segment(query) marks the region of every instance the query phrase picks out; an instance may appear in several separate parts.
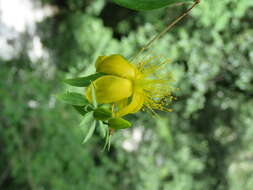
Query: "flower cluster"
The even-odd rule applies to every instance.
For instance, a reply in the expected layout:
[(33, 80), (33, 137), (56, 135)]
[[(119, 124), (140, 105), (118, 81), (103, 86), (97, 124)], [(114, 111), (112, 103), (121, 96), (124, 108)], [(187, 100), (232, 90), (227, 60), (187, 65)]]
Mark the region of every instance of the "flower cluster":
[(155, 114), (154, 110), (172, 111), (167, 107), (173, 98), (171, 94), (172, 90), (171, 84), (172, 78), (163, 66), (167, 63), (167, 61), (160, 63), (153, 61), (157, 58), (153, 57), (148, 59), (144, 59), (135, 64), (127, 60), (120, 55), (116, 54), (108, 56), (99, 56), (96, 62), (96, 73), (85, 77), (66, 79), (65, 82), (70, 85), (78, 87), (85, 87), (85, 95), (74, 92), (68, 92), (57, 96), (66, 103), (70, 104), (84, 117), (80, 125), (86, 130), (88, 125), (89, 127), (84, 142), (86, 142), (91, 137), (95, 130), (96, 126), (100, 126), (101, 131), (106, 140), (105, 147), (110, 146), (110, 139), (112, 132), (116, 130), (128, 128), (132, 126), (130, 122), (122, 118), (125, 115), (135, 113), (142, 109), (145, 110), (149, 110)]

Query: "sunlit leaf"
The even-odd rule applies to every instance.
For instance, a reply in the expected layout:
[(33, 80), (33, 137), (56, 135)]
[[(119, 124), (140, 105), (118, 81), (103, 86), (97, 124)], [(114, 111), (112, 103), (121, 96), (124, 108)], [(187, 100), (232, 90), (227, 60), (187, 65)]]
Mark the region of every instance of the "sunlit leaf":
[(99, 127), (102, 137), (106, 137), (106, 131), (108, 127), (106, 127), (108, 126), (102, 123), (104, 122), (100, 121), (99, 122)]
[(94, 120), (89, 128), (88, 132), (83, 142), (83, 144), (87, 142), (92, 136), (95, 130), (96, 124), (96, 120)]
[(90, 82), (95, 80), (100, 77), (104, 75), (105, 74), (98, 73), (97, 73), (84, 77), (75, 78), (69, 79), (65, 79), (64, 82), (70, 85), (78, 87), (86, 87), (90, 85)]
[(79, 126), (83, 128), (88, 128), (91, 124), (94, 119), (93, 116), (93, 112), (88, 112), (83, 118), (80, 123)]
[(107, 147), (108, 152), (110, 148), (111, 139), (111, 135), (108, 126), (106, 129), (106, 134), (105, 143), (103, 148), (103, 152)]
[(85, 97), (85, 96), (79, 93), (73, 92), (68, 92), (66, 93), (65, 93), (57, 95), (57, 98), (66, 103), (69, 104), (77, 106), (85, 106), (85, 105), (89, 104), (89, 103)]
[(193, 0), (112, 0), (116, 3), (122, 6), (126, 7), (130, 9), (139, 10), (150, 10), (165, 7), (172, 4), (186, 2), (193, 2)]
[(109, 120), (108, 123), (109, 127), (115, 129), (125, 129), (131, 127), (132, 125), (130, 122), (122, 118), (113, 118)]

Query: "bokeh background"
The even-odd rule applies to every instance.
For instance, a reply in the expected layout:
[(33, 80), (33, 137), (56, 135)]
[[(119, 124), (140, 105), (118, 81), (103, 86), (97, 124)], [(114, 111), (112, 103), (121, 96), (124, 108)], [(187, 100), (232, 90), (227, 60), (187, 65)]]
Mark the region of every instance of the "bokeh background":
[(184, 11), (189, 5), (175, 5), (164, 9), (142, 12), (138, 12), (123, 8), (109, 1), (98, 0), (0, 0), (0, 189), (7, 190), (22, 189), (45, 190), (68, 190), (72, 189), (85, 190), (239, 190), (253, 190), (253, 1), (245, 0), (202, 0), (201, 4), (185, 19), (177, 25), (161, 39), (154, 44), (150, 50), (155, 53), (171, 59), (170, 68), (176, 80), (173, 85), (180, 89), (174, 93), (177, 98), (171, 106), (174, 111), (170, 113), (157, 112), (162, 118), (158, 119), (147, 113), (140, 113), (128, 117), (134, 125), (131, 129), (116, 133), (113, 137), (110, 151), (101, 152), (104, 141), (97, 131), (88, 144), (83, 145), (82, 141), (85, 135), (78, 125), (81, 118), (71, 107), (56, 100), (54, 95), (68, 88), (60, 81), (65, 77), (88, 75), (94, 71), (94, 62), (97, 56), (119, 53), (127, 57), (131, 56), (154, 35), (160, 31), (170, 22)]

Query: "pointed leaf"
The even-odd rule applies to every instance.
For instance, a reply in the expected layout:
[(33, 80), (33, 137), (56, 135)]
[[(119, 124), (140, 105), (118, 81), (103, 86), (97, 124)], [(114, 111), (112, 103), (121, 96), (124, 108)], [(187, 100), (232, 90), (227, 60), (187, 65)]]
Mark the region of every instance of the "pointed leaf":
[(66, 93), (65, 93), (57, 95), (57, 98), (68, 104), (74, 105), (77, 106), (84, 106), (90, 103), (88, 101), (85, 97), (85, 96), (79, 93), (72, 92), (68, 92)]
[(88, 112), (83, 118), (80, 123), (79, 126), (83, 128), (84, 129), (88, 128), (91, 124), (94, 119), (93, 116), (93, 112)]
[[(103, 146), (103, 150), (104, 152), (106, 148), (111, 146), (110, 145), (110, 143), (109, 145), (110, 141), (110, 136), (111, 138), (110, 132), (108, 127), (106, 127), (106, 135), (104, 147)], [(108, 148), (108, 150), (109, 150), (109, 149)]]
[(132, 125), (130, 122), (122, 118), (113, 118), (109, 120), (108, 123), (109, 127), (115, 129), (125, 129), (131, 127)]
[(126, 7), (130, 9), (139, 10), (150, 10), (165, 7), (172, 4), (186, 2), (193, 2), (193, 0), (113, 0), (115, 3), (124, 7)]
[(100, 121), (99, 122), (99, 127), (102, 137), (105, 137), (106, 135), (106, 130), (107, 126), (102, 123), (104, 122)]
[(100, 73), (96, 73), (85, 77), (81, 77), (69, 79), (65, 79), (64, 82), (70, 85), (78, 87), (86, 87), (90, 85), (90, 82), (95, 80), (100, 77), (104, 75), (105, 74)]
[(91, 125), (87, 134), (83, 142), (84, 145), (92, 136), (95, 130), (96, 125), (96, 121), (94, 120)]
[(109, 135), (107, 145), (107, 151), (111, 150), (110, 149), (111, 141), (112, 135)]

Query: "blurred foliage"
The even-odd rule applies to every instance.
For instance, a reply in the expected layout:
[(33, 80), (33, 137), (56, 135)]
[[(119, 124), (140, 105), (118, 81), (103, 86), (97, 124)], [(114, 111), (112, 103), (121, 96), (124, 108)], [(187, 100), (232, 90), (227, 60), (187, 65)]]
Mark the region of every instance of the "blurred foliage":
[(124, 7), (126, 7), (130, 9), (139, 10), (149, 10), (156, 9), (168, 6), (174, 4), (179, 3), (192, 2), (192, 0), (111, 0), (114, 2)]
[[(172, 106), (174, 110), (172, 113), (159, 113), (162, 119), (156, 119), (146, 112), (128, 117), (134, 124), (133, 128), (113, 136), (111, 152), (101, 152), (103, 143), (97, 131), (92, 140), (85, 146), (81, 144), (84, 135), (78, 126), (80, 119), (74, 109), (60, 102), (56, 102), (54, 94), (65, 88), (59, 80), (65, 77), (82, 75), (90, 73), (94, 70), (94, 61), (98, 55), (120, 53), (129, 58), (135, 52), (171, 20), (183, 11), (186, 6), (179, 6), (147, 12), (133, 12), (103, 0), (91, 1), (68, 0), (64, 1), (50, 0), (43, 0), (44, 3), (51, 3), (59, 7), (58, 14), (40, 23), (38, 32), (50, 53), (50, 59), (48, 63), (41, 61), (33, 63), (22, 53), (19, 59), (1, 61), (0, 118), (0, 188), (5, 189), (67, 189), (110, 190), (114, 189), (153, 190), (163, 189), (184, 190), (201, 190), (205, 189), (216, 190), (251, 190), (253, 185), (252, 167), (253, 153), (253, 29), (253, 2), (246, 0), (202, 1), (192, 14), (152, 46), (151, 51), (173, 60), (168, 66), (176, 79), (175, 86), (181, 89), (176, 92), (177, 99)], [(114, 14), (108, 17), (108, 12)]]

